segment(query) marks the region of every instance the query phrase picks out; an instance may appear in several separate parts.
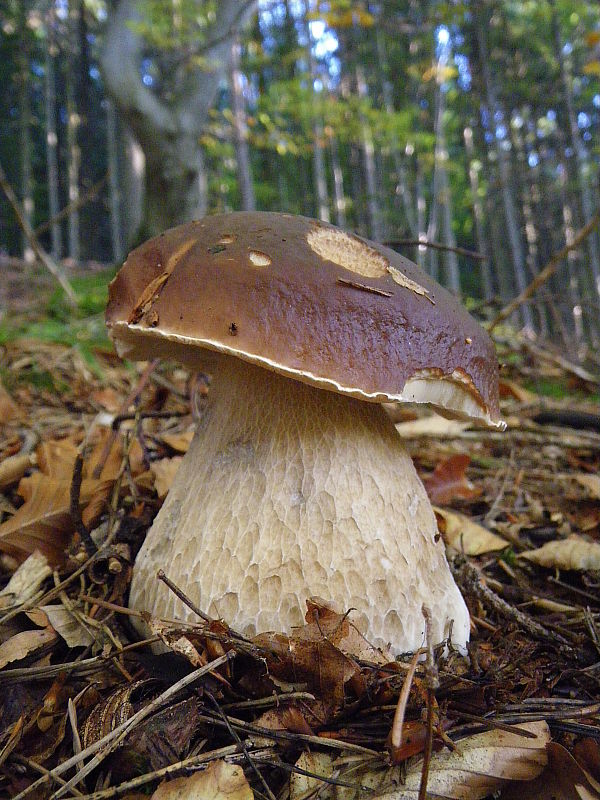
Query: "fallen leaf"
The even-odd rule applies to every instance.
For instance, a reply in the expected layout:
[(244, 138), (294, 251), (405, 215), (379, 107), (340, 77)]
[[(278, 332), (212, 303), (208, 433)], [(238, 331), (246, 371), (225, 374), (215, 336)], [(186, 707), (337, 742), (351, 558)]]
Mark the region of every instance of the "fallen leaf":
[(4, 459), (0, 464), (0, 489), (3, 489), (16, 483), (24, 476), (27, 470), (35, 464), (36, 460), (34, 455), (30, 454), (17, 454)]
[(4, 589), (0, 593), (0, 608), (17, 607), (36, 595), (45, 579), (53, 573), (46, 558), (40, 551), (35, 551), (19, 566)]
[(447, 546), (450, 546), (459, 552), (463, 552), (467, 555), (473, 556), (504, 549), (508, 546), (508, 542), (462, 514), (438, 507), (434, 507), (439, 529)]
[[(73, 441), (69, 439), (47, 441), (37, 448), (38, 471), (20, 481), (18, 491), (25, 501), (13, 516), (0, 525), (0, 550), (22, 561), (33, 552), (38, 549), (48, 560), (51, 566), (56, 566), (64, 560), (64, 551), (73, 532), (73, 522), (70, 511), (70, 496), (74, 465), (78, 450)], [(83, 515), (89, 522), (102, 506), (120, 469), (121, 461), (121, 445), (117, 440), (109, 453), (98, 480), (90, 477), (104, 450), (104, 443), (111, 432), (104, 431), (89, 459), (85, 462), (79, 500), (80, 509), (90, 504), (90, 512)]]
[(0, 669), (4, 668), (8, 663), (20, 660), (46, 645), (53, 643), (58, 639), (57, 634), (50, 628), (46, 628), (41, 630), (29, 630), (16, 634), (0, 645)]
[(577, 482), (588, 490), (589, 495), (594, 499), (600, 500), (600, 475), (584, 473), (577, 473), (572, 476), (577, 480)]
[(155, 488), (159, 499), (164, 499), (168, 493), (173, 482), (182, 460), (182, 456), (175, 456), (175, 457), (162, 459), (152, 462), (150, 468), (155, 480)]
[(437, 464), (432, 475), (423, 481), (426, 490), (431, 502), (437, 505), (445, 505), (458, 498), (469, 499), (479, 496), (482, 490), (474, 485), (467, 477), (465, 473), (470, 461), (470, 456), (463, 454), (455, 454)]
[(531, 404), (539, 402), (539, 397), (534, 393), (526, 389), (514, 381), (503, 379), (499, 383), (499, 395), (501, 399), (506, 399), (508, 398), (516, 400), (524, 404)]
[(22, 419), (23, 413), (16, 402), (12, 398), (0, 382), (0, 426), (1, 426), (13, 420), (17, 420)]
[(151, 796), (152, 800), (253, 800), (254, 795), (248, 783), (240, 766), (230, 764), (222, 760), (218, 760), (211, 763), (206, 770), (195, 773), (188, 777), (178, 778), (161, 784)]
[(188, 450), (194, 435), (194, 430), (190, 429), (179, 433), (164, 433), (161, 437), (163, 442), (169, 447), (177, 452), (184, 454)]
[(85, 627), (71, 611), (61, 604), (41, 606), (40, 610), (45, 613), (52, 627), (65, 641), (69, 647), (77, 647), (91, 645), (94, 641), (94, 637), (91, 631)]
[(600, 570), (600, 543), (588, 541), (576, 533), (565, 539), (549, 542), (539, 548), (521, 553), (519, 557), (527, 559), (543, 567), (556, 567), (568, 570)]
[[(313, 752), (303, 752), (298, 759), (295, 766), (299, 769), (313, 774), (328, 777), (332, 777), (334, 760), (331, 756), (325, 753)], [(290, 800), (303, 800), (310, 797), (317, 797), (317, 789), (324, 787), (324, 782), (318, 778), (303, 774), (300, 772), (293, 772), (290, 777), (289, 796)]]
[(400, 423), (395, 426), (401, 437), (411, 439), (423, 436), (430, 436), (436, 438), (448, 437), (452, 438), (457, 436), (469, 427), (469, 423), (464, 421), (448, 419), (436, 414), (431, 415)]
[(600, 786), (576, 761), (566, 748), (556, 742), (548, 742), (547, 747), (548, 764), (541, 774), (535, 779), (530, 782), (506, 787), (501, 794), (501, 800), (598, 800), (600, 796)]

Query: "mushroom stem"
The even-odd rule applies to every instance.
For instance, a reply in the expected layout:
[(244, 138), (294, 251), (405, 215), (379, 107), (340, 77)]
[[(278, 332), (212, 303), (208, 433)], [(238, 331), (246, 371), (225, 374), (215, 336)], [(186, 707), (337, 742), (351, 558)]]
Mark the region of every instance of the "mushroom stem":
[(381, 406), (330, 393), (225, 355), (213, 375), (209, 405), (163, 505), (136, 560), (129, 605), (162, 617), (190, 618), (191, 613), (155, 575), (161, 567), (201, 609), (247, 635), (271, 630), (288, 632), (303, 622), (307, 598), (317, 595), (341, 611), (356, 609), (352, 620), (374, 645), (390, 647), (395, 654), (420, 648), (424, 640), (423, 602), (431, 609), (433, 639), (440, 642), (451, 630), (453, 642), (462, 647), (468, 639), (469, 613), (450, 573), (430, 502), (397, 432)]

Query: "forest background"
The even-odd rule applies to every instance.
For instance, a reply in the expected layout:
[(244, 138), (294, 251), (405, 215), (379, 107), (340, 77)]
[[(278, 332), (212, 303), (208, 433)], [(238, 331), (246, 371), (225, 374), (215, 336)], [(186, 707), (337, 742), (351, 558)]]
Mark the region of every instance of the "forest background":
[[(382, 0), (376, 3), (329, 0), (0, 0), (0, 176), (14, 189), (25, 220), (56, 265), (118, 264), (132, 245), (174, 224), (212, 212), (246, 209), (281, 210), (320, 218), (399, 249), (488, 318), (525, 289), (556, 252), (567, 248), (553, 275), (519, 311), (518, 321), (529, 333), (559, 341), (571, 358), (590, 356), (600, 343), (600, 242), (597, 231), (600, 98), (600, 4), (576, 0), (429, 2)], [(4, 191), (0, 195), (0, 266), (35, 261), (31, 236), (26, 236)], [(417, 244), (437, 241), (445, 250)]]

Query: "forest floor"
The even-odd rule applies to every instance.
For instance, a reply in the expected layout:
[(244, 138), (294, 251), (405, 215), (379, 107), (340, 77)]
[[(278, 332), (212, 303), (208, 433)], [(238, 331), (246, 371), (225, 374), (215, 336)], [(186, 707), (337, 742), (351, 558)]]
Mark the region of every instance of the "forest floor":
[(509, 425), (504, 433), (484, 431), (411, 408), (394, 417), (434, 505), (451, 566), (471, 612), (472, 628), (468, 656), (426, 642), (420, 662), (409, 656), (393, 661), (358, 637), (351, 620), (316, 605), (308, 609), (306, 626), (289, 637), (276, 633), (248, 640), (228, 628), (227, 621), (198, 617), (197, 624), (148, 620), (153, 641), (161, 641), (169, 653), (155, 657), (132, 626), (127, 594), (133, 559), (191, 440), (190, 375), (169, 364), (123, 365), (101, 333), (103, 294), (91, 280), (82, 310), (72, 315), (56, 298), (15, 308), (0, 324), (0, 687), (0, 797), (131, 798), (155, 793), (156, 798), (285, 798), (424, 797), (425, 781), (431, 797), (478, 798), (500, 791), (503, 798), (600, 798), (600, 426), (598, 378), (567, 362), (557, 349), (519, 339), (505, 328), (497, 343), (502, 369), (502, 412)]

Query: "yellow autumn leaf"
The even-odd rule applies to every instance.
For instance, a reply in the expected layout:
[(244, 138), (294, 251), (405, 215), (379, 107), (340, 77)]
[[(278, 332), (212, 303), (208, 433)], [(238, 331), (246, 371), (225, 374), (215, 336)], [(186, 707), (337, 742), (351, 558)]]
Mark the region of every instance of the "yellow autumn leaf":
[(521, 553), (520, 556), (541, 566), (552, 568), (556, 567), (569, 570), (600, 570), (600, 543), (587, 540), (577, 534), (573, 534), (566, 539), (549, 542), (539, 548)]
[(151, 796), (151, 800), (253, 800), (254, 795), (245, 777), (241, 767), (221, 760), (211, 763), (205, 771), (195, 773), (187, 777), (178, 778), (162, 783)]
[(597, 60), (593, 60), (586, 63), (583, 67), (583, 72), (587, 75), (600, 76), (600, 61)]
[(434, 511), (438, 521), (438, 525), (447, 546), (451, 546), (456, 550), (470, 556), (480, 555), (486, 553), (501, 550), (508, 546), (508, 542), (472, 520), (467, 516), (457, 512), (435, 506)]

